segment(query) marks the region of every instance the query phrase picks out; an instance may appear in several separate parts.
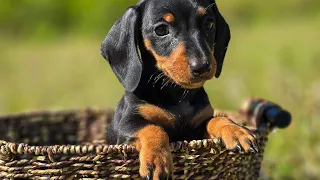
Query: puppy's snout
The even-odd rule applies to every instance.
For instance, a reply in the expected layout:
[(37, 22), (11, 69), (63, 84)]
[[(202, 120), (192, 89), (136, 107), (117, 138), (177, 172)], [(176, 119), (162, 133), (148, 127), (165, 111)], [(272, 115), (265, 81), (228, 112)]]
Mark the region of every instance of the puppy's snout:
[(193, 76), (198, 77), (204, 74), (206, 74), (210, 72), (211, 70), (211, 66), (210, 62), (206, 61), (198, 62), (193, 61), (190, 65), (191, 72)]

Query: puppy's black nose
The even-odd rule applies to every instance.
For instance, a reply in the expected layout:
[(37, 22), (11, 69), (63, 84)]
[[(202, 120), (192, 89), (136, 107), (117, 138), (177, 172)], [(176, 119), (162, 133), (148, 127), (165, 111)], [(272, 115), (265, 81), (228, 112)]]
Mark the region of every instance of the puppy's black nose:
[(190, 64), (191, 73), (195, 76), (198, 77), (196, 76), (201, 76), (203, 74), (207, 73), (211, 71), (211, 64), (207, 61), (203, 61), (205, 62), (195, 62)]

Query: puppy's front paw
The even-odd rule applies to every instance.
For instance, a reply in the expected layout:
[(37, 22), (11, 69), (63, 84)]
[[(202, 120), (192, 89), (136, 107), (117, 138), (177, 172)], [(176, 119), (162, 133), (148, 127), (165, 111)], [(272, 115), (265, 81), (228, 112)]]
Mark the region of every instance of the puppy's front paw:
[(147, 147), (142, 149), (141, 148), (140, 157), (140, 169), (139, 171), (141, 176), (148, 179), (157, 180), (165, 180), (172, 179), (172, 171), (173, 167), (172, 156), (170, 150), (167, 148), (154, 149), (154, 148)]
[(152, 180), (165, 180), (172, 179), (173, 168), (173, 164), (172, 155), (170, 150), (169, 139), (168, 135), (163, 131), (160, 127), (151, 125), (153, 126), (147, 126), (143, 128), (138, 132), (137, 136), (136, 147), (139, 152), (140, 166), (139, 172), (141, 177)]
[(248, 129), (244, 127), (238, 125), (231, 120), (225, 117), (217, 117), (210, 120), (207, 125), (207, 130), (209, 138), (214, 138), (221, 139), (225, 145), (227, 149), (232, 150), (236, 150), (248, 152), (258, 152), (258, 147), (256, 139), (252, 132)]

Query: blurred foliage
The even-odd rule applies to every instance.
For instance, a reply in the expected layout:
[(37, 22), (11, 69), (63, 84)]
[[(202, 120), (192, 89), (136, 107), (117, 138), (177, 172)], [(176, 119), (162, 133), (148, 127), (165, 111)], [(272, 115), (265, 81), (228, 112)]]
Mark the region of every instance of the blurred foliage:
[(16, 1), (8, 0), (0, 0), (0, 23), (4, 25), (1, 29), (2, 32), (12, 36), (27, 35), (39, 38), (46, 37), (55, 37), (53, 36), (69, 33), (98, 33), (105, 32), (122, 12), (126, 9), (129, 3), (136, 4), (136, 0), (93, 0), (95, 1), (87, 0), (80, 1), (76, 0), (56, 1), (58, 0), (20, 0)]
[[(18, 35), (26, 35), (40, 38), (44, 36), (53, 37), (58, 34), (75, 33), (103, 33), (129, 5), (134, 5), (138, 0), (80, 0), (66, 0), (62, 1), (54, 0), (0, 0), (0, 24), (3, 25), (0, 30), (7, 35), (17, 36)], [(247, 25), (252, 25), (260, 21), (275, 21), (282, 20), (288, 17), (292, 17), (311, 16), (318, 12), (317, 5), (320, 5), (319, 0), (301, 0), (279, 1), (274, 0), (264, 1), (244, 0), (240, 1), (236, 0), (231, 0), (219, 3), (224, 10), (224, 14), (228, 17), (230, 17), (232, 21)]]
[[(320, 179), (320, 133), (318, 129), (320, 125), (320, 82), (319, 78), (320, 56), (319, 46), (320, 32), (320, 21), (319, 0), (262, 1), (252, 0), (234, 0), (218, 1), (219, 7), (231, 26), (232, 36), (222, 75), (219, 79), (210, 81), (205, 85), (213, 105), (219, 108), (236, 109), (242, 100), (250, 96), (259, 96), (276, 102), (292, 112), (294, 120), (291, 126), (287, 129), (271, 134), (263, 166), (264, 174), (271, 179)], [(0, 113), (2, 114), (41, 109), (53, 109), (78, 108), (87, 106), (114, 107), (122, 94), (123, 89), (108, 65), (100, 54), (100, 44), (110, 27), (129, 5), (134, 5), (137, 0), (4, 0), (0, 0)]]

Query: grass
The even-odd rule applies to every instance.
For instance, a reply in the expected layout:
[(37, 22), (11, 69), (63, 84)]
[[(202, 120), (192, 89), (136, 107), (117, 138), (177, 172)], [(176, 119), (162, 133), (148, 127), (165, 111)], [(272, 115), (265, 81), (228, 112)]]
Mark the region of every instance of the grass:
[[(231, 25), (233, 35), (225, 63), (223, 73), (220, 79), (210, 81), (205, 86), (212, 102), (215, 107), (229, 109), (236, 109), (244, 99), (250, 96), (259, 96), (278, 103), (293, 113), (293, 123), (288, 129), (280, 130), (270, 135), (270, 140), (266, 150), (263, 168), (268, 177), (275, 179), (315, 179), (320, 178), (320, 133), (318, 129), (320, 125), (320, 97), (319, 93), (320, 85), (319, 75), (320, 59), (319, 43), (320, 35), (319, 31), (320, 27), (319, 15), (308, 19), (303, 18), (279, 22), (264, 23), (251, 26)], [(54, 109), (77, 108), (89, 106), (108, 107), (114, 107), (122, 94), (123, 89), (105, 61), (100, 54), (99, 48), (103, 37), (88, 38), (73, 36), (68, 36), (51, 41), (40, 42), (34, 41), (14, 40), (3, 38), (0, 44), (1, 51), (0, 56), (0, 114), (3, 114), (42, 109)]]

